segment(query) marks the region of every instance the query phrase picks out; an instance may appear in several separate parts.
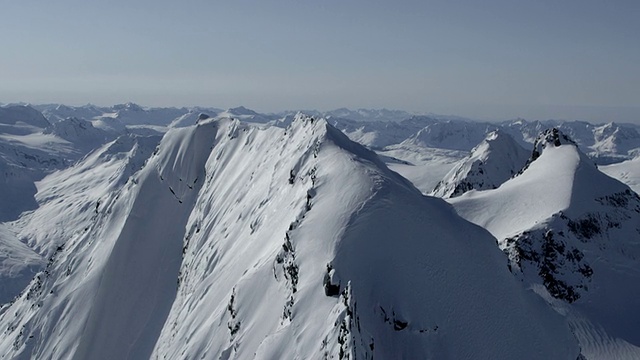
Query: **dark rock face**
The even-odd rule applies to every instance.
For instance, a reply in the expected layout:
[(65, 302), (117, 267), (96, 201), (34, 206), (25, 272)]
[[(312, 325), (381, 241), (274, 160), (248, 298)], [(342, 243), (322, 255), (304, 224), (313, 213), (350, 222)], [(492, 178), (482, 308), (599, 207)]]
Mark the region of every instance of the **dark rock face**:
[(535, 274), (553, 297), (572, 303), (579, 299), (582, 291), (587, 291), (593, 271), (584, 258), (583, 252), (574, 246), (569, 245), (570, 241), (563, 232), (555, 233), (551, 230), (540, 229), (535, 231), (525, 232), (513, 238), (507, 239), (505, 251), (511, 260), (509, 266), (512, 272), (518, 270), (522, 272)]
[[(597, 260), (599, 253), (615, 252), (616, 256), (621, 256), (634, 260), (633, 243), (626, 244), (627, 239), (618, 242), (617, 232), (630, 227), (633, 233), (640, 234), (640, 196), (629, 189), (594, 199), (595, 203), (602, 205), (593, 211), (571, 216), (562, 212), (553, 215), (549, 221), (542, 226), (505, 240), (501, 247), (510, 259), (509, 267), (512, 272), (539, 279), (553, 297), (572, 303), (576, 301), (589, 290), (589, 285), (595, 271), (590, 261)], [(590, 253), (590, 258), (584, 255)]]
[(340, 286), (339, 282), (335, 283), (335, 271), (331, 265), (327, 265), (327, 271), (324, 276), (323, 281), (323, 285), (324, 291), (326, 296), (336, 296), (340, 295)]

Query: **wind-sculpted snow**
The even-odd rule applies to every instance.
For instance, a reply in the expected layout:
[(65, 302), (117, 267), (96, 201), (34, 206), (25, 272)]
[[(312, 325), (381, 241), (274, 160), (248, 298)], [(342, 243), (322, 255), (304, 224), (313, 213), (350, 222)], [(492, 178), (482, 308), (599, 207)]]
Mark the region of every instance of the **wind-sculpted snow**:
[[(567, 326), (543, 301), (520, 285), (507, 270), (506, 261), (487, 232), (459, 218), (443, 200), (423, 196), (408, 181), (386, 168), (374, 153), (353, 142), (323, 120), (297, 115), (287, 128), (250, 125), (230, 119), (202, 120), (198, 125), (168, 131), (157, 147), (122, 138), (98, 150), (70, 169), (45, 178), (37, 197), (43, 204), (28, 217), (21, 218), (21, 237), (49, 259), (22, 294), (0, 315), (0, 348), (7, 358), (210, 359), (251, 358), (265, 359), (282, 358), (429, 358), (576, 359), (579, 351)], [(54, 225), (42, 221), (55, 213)], [(49, 234), (54, 227), (66, 229)]]
[(431, 194), (440, 197), (455, 197), (473, 189), (478, 190), (495, 189), (518, 172), (525, 164), (529, 156), (528, 152), (514, 141), (509, 135), (501, 131), (497, 130), (488, 134), (482, 142), (472, 150), (470, 155), (461, 161), (436, 185)]
[[(478, 192), (472, 191), (451, 201), (459, 214), (471, 221), (488, 229), (498, 240), (500, 246), (509, 257), (511, 271), (528, 283), (543, 284), (549, 295), (575, 305), (573, 309), (604, 329), (610, 336), (617, 337), (636, 346), (640, 345), (637, 329), (640, 317), (635, 299), (639, 298), (640, 291), (635, 285), (640, 279), (640, 197), (623, 184), (601, 173), (587, 156), (580, 152), (574, 142), (555, 128), (542, 133), (538, 138), (528, 166), (520, 175), (506, 182), (497, 189)], [(588, 339), (580, 338), (583, 348), (589, 347)]]

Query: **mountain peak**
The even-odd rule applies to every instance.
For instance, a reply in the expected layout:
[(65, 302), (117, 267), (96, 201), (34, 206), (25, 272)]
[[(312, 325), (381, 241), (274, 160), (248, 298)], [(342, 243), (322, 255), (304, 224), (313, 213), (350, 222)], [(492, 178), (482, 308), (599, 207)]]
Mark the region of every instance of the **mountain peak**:
[(527, 151), (519, 145), (510, 135), (500, 130), (495, 130), (487, 134), (482, 142), (472, 149), (471, 153), (450, 170), (442, 181), (437, 184), (431, 195), (448, 198), (458, 196), (473, 189), (478, 190), (495, 189), (515, 174), (525, 164), (528, 157)]
[(127, 103), (114, 105), (113, 108), (115, 110), (125, 110), (137, 112), (141, 112), (144, 111), (143, 107), (135, 103), (131, 102), (125, 102)]
[(528, 168), (532, 162), (536, 161), (541, 155), (546, 148), (556, 148), (565, 145), (571, 145), (575, 147), (581, 158), (586, 156), (578, 149), (578, 145), (569, 136), (565, 134), (556, 127), (552, 127), (540, 132), (534, 141), (533, 149), (529, 158), (525, 165), (518, 173), (519, 175)]
[(237, 107), (231, 108), (227, 110), (229, 113), (237, 115), (259, 115), (258, 113), (253, 110), (247, 108), (243, 106), (239, 106)]
[(548, 129), (539, 134), (529, 164), (517, 176), (505, 182), (498, 189), (479, 192), (471, 192), (450, 200), (458, 214), (490, 231), (496, 238), (500, 247), (508, 257), (511, 271), (527, 283), (543, 286), (549, 296), (567, 303), (576, 303), (596, 323), (609, 327), (608, 331), (634, 344), (640, 340), (634, 325), (640, 320), (640, 313), (627, 299), (640, 297), (640, 289), (634, 286), (640, 279), (638, 270), (640, 255), (640, 197), (625, 185), (601, 173), (589, 158), (583, 154), (573, 141), (557, 129)]
[(534, 147), (537, 148), (541, 147), (544, 148), (550, 144), (557, 147), (563, 145), (567, 144), (576, 145), (575, 141), (573, 141), (570, 137), (566, 135), (556, 127), (554, 127), (543, 131), (539, 134), (534, 143)]

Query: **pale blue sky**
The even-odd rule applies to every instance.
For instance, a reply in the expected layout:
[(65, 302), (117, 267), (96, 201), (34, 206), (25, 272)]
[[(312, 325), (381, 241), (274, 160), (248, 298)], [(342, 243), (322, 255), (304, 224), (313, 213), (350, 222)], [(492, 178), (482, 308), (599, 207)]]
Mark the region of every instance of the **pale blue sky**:
[(396, 108), (410, 111), (455, 114), (478, 118), (558, 118), (629, 121), (640, 120), (640, 0), (600, 0), (368, 1), (361, 0), (273, 1), (174, 1), (0, 0), (0, 102), (59, 102), (75, 105), (89, 102), (103, 105), (132, 101), (149, 106), (198, 105), (224, 107), (243, 105), (262, 111), (306, 108), (324, 110), (341, 107)]

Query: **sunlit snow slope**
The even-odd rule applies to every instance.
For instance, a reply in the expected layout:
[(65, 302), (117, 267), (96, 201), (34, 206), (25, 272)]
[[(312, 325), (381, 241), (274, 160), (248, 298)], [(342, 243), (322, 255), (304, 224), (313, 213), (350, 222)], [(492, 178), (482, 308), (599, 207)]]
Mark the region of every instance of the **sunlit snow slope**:
[(625, 183), (636, 192), (640, 194), (640, 156), (636, 157), (636, 158), (615, 164), (600, 166), (599, 169), (606, 174), (619, 180)]
[[(57, 173), (59, 182), (45, 177), (38, 190), (41, 207), (23, 220), (20, 236), (48, 258), (48, 264), (0, 317), (0, 351), (6, 358), (109, 359), (351, 358), (412, 358), (575, 359), (580, 351), (567, 325), (543, 301), (522, 286), (507, 270), (507, 263), (487, 232), (459, 217), (443, 200), (425, 197), (405, 179), (387, 169), (378, 157), (326, 123), (299, 114), (287, 128), (253, 126), (226, 119), (201, 121), (197, 126), (169, 130), (149, 157), (152, 140), (133, 137), (110, 143), (65, 172)], [(55, 227), (66, 230), (47, 235), (40, 219), (67, 206), (70, 212), (57, 214)], [(88, 186), (73, 193), (71, 184)]]

